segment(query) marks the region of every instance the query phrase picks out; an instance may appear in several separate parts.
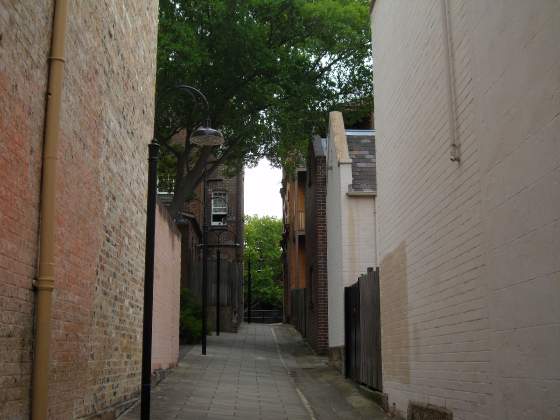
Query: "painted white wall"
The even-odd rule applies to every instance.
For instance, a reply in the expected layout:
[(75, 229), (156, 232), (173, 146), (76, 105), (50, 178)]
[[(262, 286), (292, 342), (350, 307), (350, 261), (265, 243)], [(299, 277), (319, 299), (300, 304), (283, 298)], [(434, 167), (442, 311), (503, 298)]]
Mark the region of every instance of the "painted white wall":
[(431, 403), (452, 409), (455, 419), (555, 419), (560, 418), (560, 170), (560, 2), (554, 0), (448, 1), (454, 74), (456, 124), (462, 162), (449, 161), (451, 129), (449, 99), (446, 78), (446, 57), (440, 0), (413, 2), (376, 0), (371, 16), (375, 63), (376, 129), (378, 187), (377, 212), (381, 291), (381, 307), (384, 391), (403, 413), (409, 400)]
[(347, 168), (351, 168), (351, 162), (346, 156), (346, 161), (340, 165), (336, 147), (334, 134), (336, 126), (331, 112), (330, 131), (327, 142), (327, 196), (326, 200), (327, 238), (328, 318), (329, 347), (336, 347), (344, 345), (344, 307), (343, 274), (342, 227), (341, 203), (342, 199), (341, 192), (341, 169), (347, 172)]
[(368, 267), (376, 267), (375, 225), (371, 223), (371, 217), (374, 212), (375, 202), (373, 196), (351, 196), (347, 194), (352, 181), (352, 161), (349, 157), (344, 125), (341, 112), (330, 112), (327, 160), (328, 164), (327, 181), (327, 242), (328, 294), (329, 347), (338, 347), (344, 345), (344, 288), (354, 283), (360, 274), (366, 273)]
[(360, 275), (366, 273), (368, 268), (377, 266), (375, 246), (375, 226), (372, 222), (372, 213), (374, 213), (374, 206), (375, 202), (373, 196), (350, 196), (346, 194), (348, 187), (346, 187), (346, 191), (342, 192), (342, 229), (343, 233), (342, 242), (344, 258), (343, 265), (343, 278), (344, 286), (348, 286), (356, 282)]

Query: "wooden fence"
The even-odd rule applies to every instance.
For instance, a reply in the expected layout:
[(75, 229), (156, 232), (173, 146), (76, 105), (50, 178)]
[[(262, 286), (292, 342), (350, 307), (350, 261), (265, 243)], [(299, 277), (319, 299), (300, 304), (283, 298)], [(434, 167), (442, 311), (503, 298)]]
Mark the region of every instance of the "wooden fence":
[[(242, 268), (240, 263), (228, 261), (222, 259), (220, 266), (220, 304), (224, 306), (233, 306), (237, 308), (241, 305), (242, 280), (241, 277), (242, 272)], [(197, 261), (189, 266), (189, 271), (188, 288), (198, 297), (202, 297), (202, 263)], [(216, 305), (216, 290), (217, 281), (216, 260), (208, 260), (208, 306)]]
[(379, 273), (379, 269), (368, 268), (367, 274), (361, 276), (355, 284), (345, 288), (345, 371), (348, 378), (374, 389), (381, 390), (382, 383), (381, 372), (381, 343), (380, 318)]
[(293, 326), (301, 333), (303, 337), (307, 337), (307, 302), (308, 294), (305, 288), (295, 289), (290, 290), (291, 296), (291, 314), (290, 321)]
[[(243, 312), (243, 299), (242, 292), (243, 290), (242, 267), (241, 263), (224, 260), (222, 258), (220, 266), (220, 319), (222, 331), (235, 332), (242, 320)], [(214, 324), (217, 315), (215, 310), (217, 299), (217, 281), (216, 260), (208, 260), (208, 286), (207, 290), (208, 320), (211, 329)], [(186, 285), (197, 298), (202, 303), (202, 262), (197, 261), (189, 264), (189, 271), (188, 280)]]

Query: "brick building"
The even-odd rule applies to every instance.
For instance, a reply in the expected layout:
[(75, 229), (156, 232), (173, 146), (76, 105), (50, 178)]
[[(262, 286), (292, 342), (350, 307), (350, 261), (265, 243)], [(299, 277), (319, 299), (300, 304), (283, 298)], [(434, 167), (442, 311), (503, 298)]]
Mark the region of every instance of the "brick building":
[[(221, 330), (235, 332), (242, 321), (243, 311), (243, 253), (244, 233), (244, 172), (232, 175), (226, 166), (218, 166), (207, 178), (207, 190), (209, 225), (208, 306), (208, 319), (210, 327), (215, 326), (216, 314), (217, 249), (220, 248), (220, 320)], [(196, 187), (195, 198), (185, 204), (185, 208), (182, 213), (183, 223), (181, 223), (182, 241), (182, 264), (181, 286), (190, 289), (201, 301), (202, 297), (202, 251), (200, 245), (202, 241), (203, 215), (203, 184)]]
[[(147, 170), (147, 145), (153, 133), (153, 123), (158, 3), (154, 0), (143, 0), (126, 3), (101, 0), (69, 3), (66, 33), (65, 54), (55, 199), (54, 280), (48, 384), (48, 418), (65, 419), (117, 414), (138, 396), (140, 380)], [(32, 366), (34, 351), (35, 282), (39, 252), (40, 192), (49, 55), (54, 1), (0, 1), (0, 205), (0, 419), (29, 419)], [(170, 244), (178, 242), (176, 234), (160, 214), (157, 232), (168, 231)], [(171, 344), (155, 350), (163, 366), (169, 363)], [(167, 281), (165, 271), (156, 268), (156, 281)], [(167, 325), (167, 315), (160, 313)]]
[(373, 2), (372, 19), (379, 191), (378, 210), (383, 368), (383, 391), (403, 415), (411, 401), (445, 407), (457, 419), (560, 419), (560, 305), (560, 98), (560, 47), (560, 4), (556, 1), (457, 1), (435, 0), (416, 2), (377, 0)]
[[(285, 321), (293, 324), (319, 354), (329, 353), (333, 362), (342, 369), (344, 342), (344, 287), (356, 282), (359, 276), (367, 271), (367, 267), (376, 267), (375, 226), (371, 224), (371, 216), (375, 214), (376, 173), (375, 168), (375, 148), (373, 130), (364, 128), (346, 129), (340, 112), (332, 112), (330, 116), (329, 132), (327, 138), (317, 137), (310, 141), (306, 165), (298, 166), (292, 176), (285, 172), (282, 187), (284, 232), (282, 241), (284, 268), (284, 311)], [(367, 118), (354, 125), (358, 127), (370, 126), (372, 121)]]
[(284, 265), (283, 281), (284, 285), (284, 320), (295, 325), (302, 334), (306, 335), (306, 305), (307, 298), (305, 291), (307, 284), (307, 275), (305, 225), (306, 220), (305, 211), (306, 170), (304, 166), (298, 166), (293, 174), (284, 173), (281, 192), (283, 203), (283, 221), (284, 229), (282, 242)]

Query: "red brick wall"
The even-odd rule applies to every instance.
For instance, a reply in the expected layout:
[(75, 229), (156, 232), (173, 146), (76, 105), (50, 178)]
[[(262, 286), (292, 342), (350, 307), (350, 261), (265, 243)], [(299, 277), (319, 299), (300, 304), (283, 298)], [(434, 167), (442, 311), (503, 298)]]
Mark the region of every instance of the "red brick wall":
[[(53, 309), (49, 399), (49, 418), (74, 418), (111, 410), (134, 397), (139, 390), (141, 337), (147, 145), (152, 133), (157, 11), (157, 0), (141, 0), (126, 5), (106, 0), (93, 2), (70, 2), (68, 24), (57, 187), (56, 238), (56, 273)], [(28, 419), (33, 338), (33, 281), (36, 271), (39, 216), (38, 212), (46, 83), (53, 1), (0, 1), (0, 197), (0, 419)]]
[(306, 200), (306, 250), (308, 263), (311, 268), (311, 275), (308, 274), (308, 288), (311, 294), (311, 300), (308, 310), (310, 319), (309, 338), (311, 344), (315, 351), (324, 355), (328, 349), (328, 291), (327, 268), (327, 238), (326, 215), (326, 156), (314, 156), (312, 144), (309, 151), (308, 174), (312, 181), (307, 183)]
[[(51, 5), (40, 2), (10, 2), (8, 15), (3, 10), (9, 8), (3, 0), (0, 3), (0, 87), (0, 190), (0, 418), (28, 418), (29, 387), (32, 361), (33, 305), (33, 292), (32, 283), (36, 269), (38, 214), (44, 105), (44, 93), (46, 86), (46, 59), (49, 43)], [(33, 22), (33, 32), (21, 25), (26, 22)]]
[(154, 288), (154, 299), (152, 353), (152, 370), (176, 366), (179, 354), (179, 323), (181, 260), (181, 237), (179, 231), (170, 218), (166, 209), (162, 204), (158, 203), (156, 214), (156, 236)]

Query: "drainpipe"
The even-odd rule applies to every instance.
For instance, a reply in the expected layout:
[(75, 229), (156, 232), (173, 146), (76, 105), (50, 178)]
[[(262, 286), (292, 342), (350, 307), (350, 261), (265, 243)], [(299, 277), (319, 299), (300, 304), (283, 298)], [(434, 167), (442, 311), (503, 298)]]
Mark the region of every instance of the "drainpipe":
[(49, 59), (49, 72), (44, 132), (44, 140), (41, 195), (40, 200), (40, 241), (38, 271), (37, 279), (34, 283), (36, 290), (36, 312), (35, 351), (33, 365), (31, 412), (33, 420), (43, 420), (47, 418), (48, 408), (49, 347), (51, 335), (52, 296), (54, 285), (55, 266), (54, 261), (55, 190), (57, 153), (59, 140), (61, 97), (64, 63), (64, 46), (68, 4), (68, 0), (55, 0), (51, 46), (51, 51)]
[(448, 0), (440, 0), (441, 6), (443, 37), (445, 53), (446, 67), (447, 96), (448, 100), (450, 136), (450, 160), (456, 162), (460, 162), (460, 146), (458, 136), (456, 100), (455, 81), (455, 72), (454, 63), (453, 44), (451, 28), (451, 21)]

